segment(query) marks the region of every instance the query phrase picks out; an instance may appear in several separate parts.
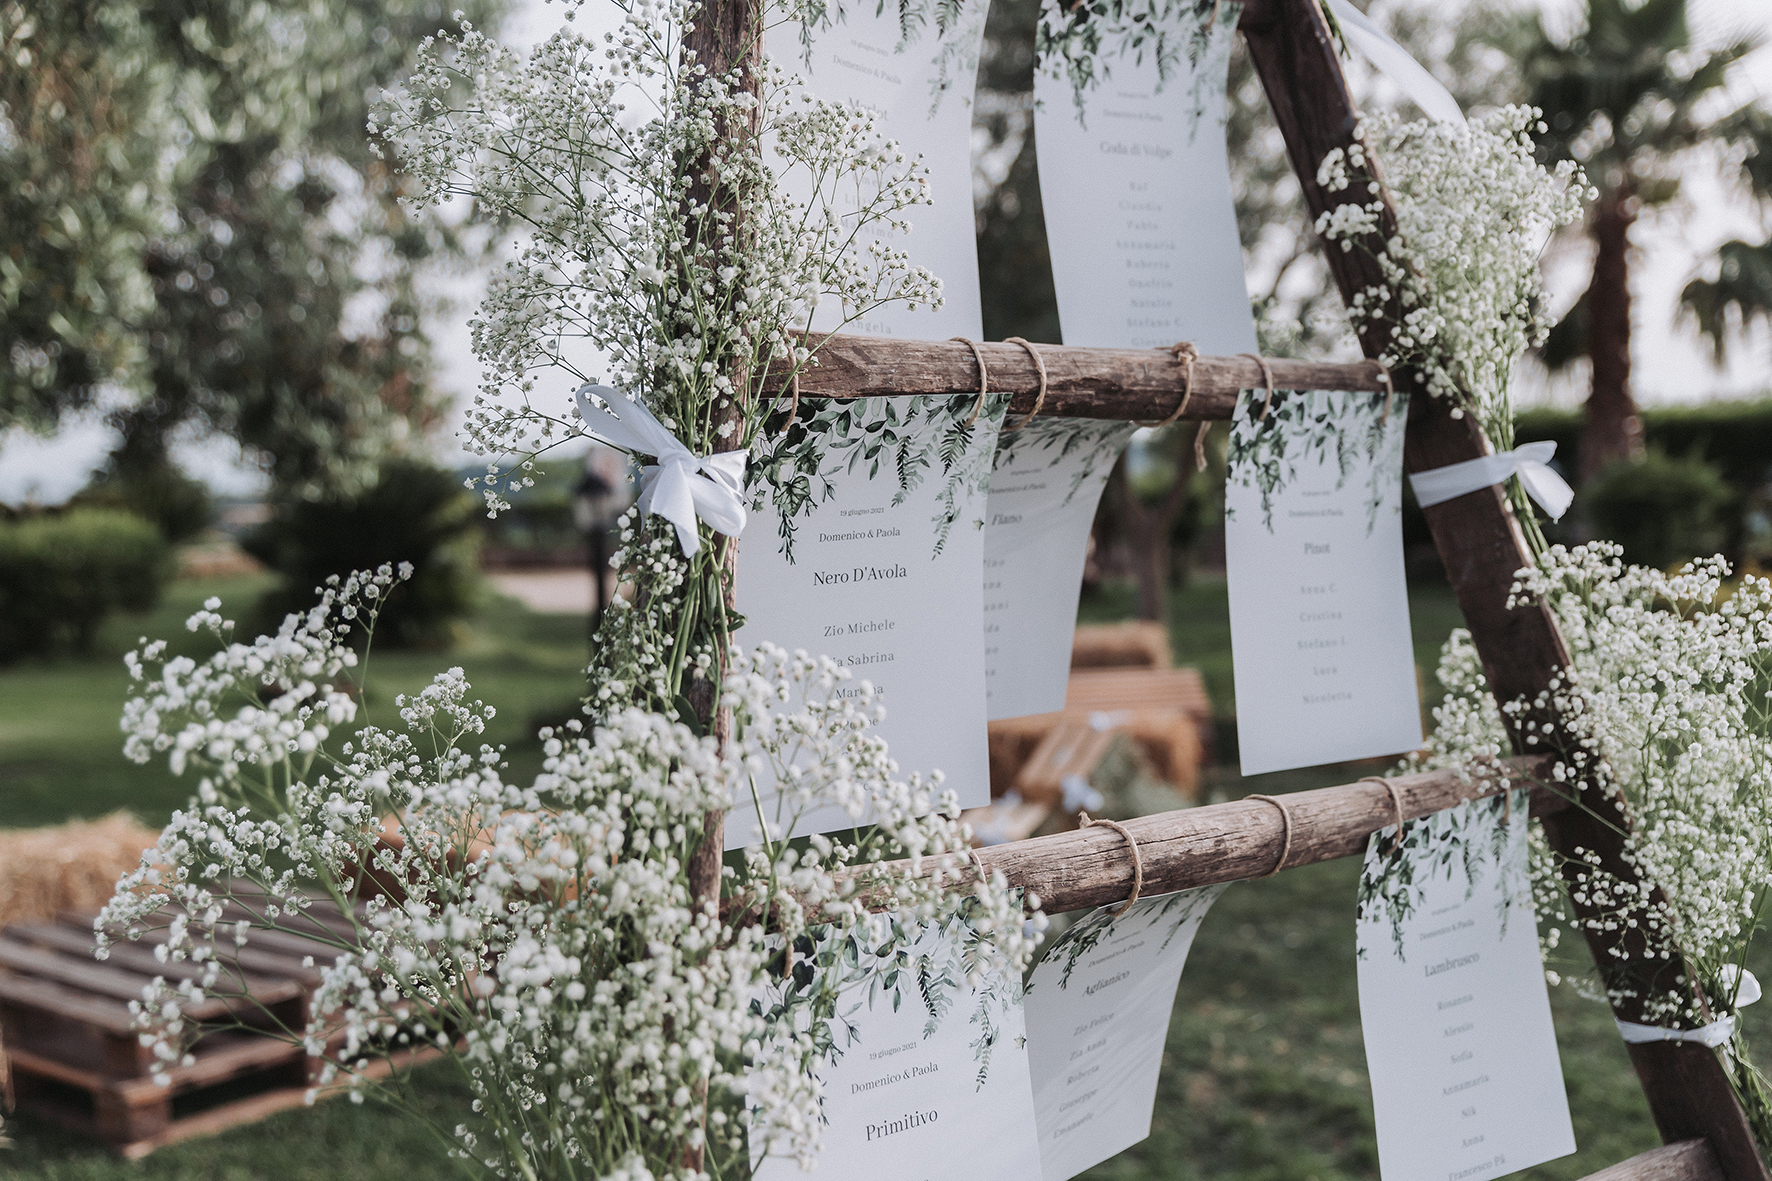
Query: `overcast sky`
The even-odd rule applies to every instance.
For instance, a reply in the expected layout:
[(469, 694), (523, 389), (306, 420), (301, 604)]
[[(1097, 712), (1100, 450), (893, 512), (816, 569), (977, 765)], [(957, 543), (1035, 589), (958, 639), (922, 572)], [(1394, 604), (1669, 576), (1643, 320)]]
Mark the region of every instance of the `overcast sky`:
[[(1684, 176), (1685, 197), (1668, 208), (1647, 215), (1634, 232), (1634, 376), (1636, 396), (1645, 404), (1698, 401), (1772, 390), (1772, 334), (1761, 328), (1732, 347), (1730, 365), (1720, 370), (1712, 363), (1708, 346), (1689, 326), (1674, 323), (1678, 294), (1720, 243), (1736, 237), (1764, 241), (1768, 228), (1764, 217), (1720, 182), (1717, 172), (1695, 164)], [(0, 436), (0, 500), (15, 502), (30, 497), (56, 504), (82, 485), (110, 446), (110, 432), (94, 421), (69, 422), (54, 440)], [(483, 282), (483, 276), (436, 276), (431, 289), (440, 303), (451, 305), (430, 319), (439, 386), (461, 404), (471, 399), (479, 376), (464, 327)], [(1772, 5), (1763, 0), (1691, 0), (1694, 32), (1702, 45), (1716, 45), (1746, 31), (1772, 38)], [(191, 470), (225, 493), (246, 493), (256, 487), (256, 475), (241, 467), (230, 445), (215, 441), (180, 455)], [(517, 0), (502, 37), (513, 46), (528, 47), (541, 41), (562, 24), (562, 9), (543, 0)], [(1519, 392), (1524, 400), (1577, 405), (1585, 393), (1585, 373), (1575, 372), (1547, 381), (1542, 376), (1523, 374)], [(1743, 61), (1733, 73), (1731, 98), (1772, 97), (1772, 46)], [(1567, 307), (1587, 284), (1587, 258), (1576, 250), (1567, 252), (1549, 269), (1553, 301)], [(1553, 23), (1572, 20), (1580, 0), (1541, 0)], [(459, 411), (439, 441), (439, 459), (453, 463), (460, 455), (454, 435)], [(580, 28), (586, 27), (602, 7), (593, 0), (579, 13)]]

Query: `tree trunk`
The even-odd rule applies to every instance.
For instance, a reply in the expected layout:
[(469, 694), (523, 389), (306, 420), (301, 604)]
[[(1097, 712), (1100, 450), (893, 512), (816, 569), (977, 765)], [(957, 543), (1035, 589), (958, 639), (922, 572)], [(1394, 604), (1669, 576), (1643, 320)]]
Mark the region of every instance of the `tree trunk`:
[(1597, 250), (1588, 297), (1588, 353), (1593, 377), (1580, 446), (1580, 477), (1583, 484), (1611, 462), (1641, 454), (1641, 430), (1630, 388), (1631, 356), (1631, 296), (1629, 284), (1629, 231), (1637, 216), (1637, 201), (1627, 183), (1603, 196), (1596, 210), (1593, 231)]
[(1125, 457), (1121, 457), (1115, 473), (1130, 560), (1138, 588), (1139, 618), (1166, 623), (1168, 586), (1171, 569), (1171, 537), (1178, 515), (1187, 502), (1190, 479), (1195, 470), (1191, 450), (1178, 446), (1175, 457), (1175, 480), (1159, 504), (1148, 505), (1133, 491), (1124, 471)]

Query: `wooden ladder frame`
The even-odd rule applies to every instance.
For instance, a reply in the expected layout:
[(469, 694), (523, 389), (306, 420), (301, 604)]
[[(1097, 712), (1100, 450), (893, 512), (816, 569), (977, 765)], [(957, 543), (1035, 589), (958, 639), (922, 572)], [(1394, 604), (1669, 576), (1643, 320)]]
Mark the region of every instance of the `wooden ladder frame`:
[[(1542, 604), (1508, 608), (1510, 584), (1532, 554), (1499, 485), (1429, 507), (1425, 514), (1497, 702), (1536, 701), (1570, 664), (1567, 649), (1552, 614)], [(1317, 165), (1332, 150), (1352, 147), (1358, 115), (1317, 0), (1246, 0), (1239, 23), (1312, 216), (1370, 196), (1333, 195), (1316, 182)], [(1701, 1179), (1705, 1181), (1772, 1181), (1716, 1051), (1694, 1044), (1660, 1041), (1628, 1048), (1665, 1146), (1607, 1169), (1589, 1181)], [(1142, 852), (1146, 890), (1154, 893), (1264, 876), (1281, 854), (1281, 820), (1260, 802), (1238, 802), (1135, 819), (1127, 824)], [(1182, 364), (1165, 352), (1041, 346), (1049, 383), (1041, 414), (1125, 420), (1167, 417), (1185, 391)], [(977, 390), (976, 361), (966, 344), (838, 336), (820, 351), (818, 365), (799, 375), (803, 397), (948, 395)], [(1134, 870), (1120, 834), (1093, 828), (980, 850), (982, 865), (1037, 893), (1054, 913), (1125, 898)], [(1364, 853), (1368, 836), (1396, 820), (1389, 791), (1370, 782), (1291, 795), (1291, 866)], [(1560, 853), (1585, 849), (1626, 882), (1641, 878), (1623, 856), (1624, 810), (1594, 784), (1583, 784), (1575, 806), (1538, 788), (1531, 809)], [(1419, 394), (1410, 399), (1404, 462), (1412, 473), (1473, 459), (1492, 451), (1473, 416), (1453, 417), (1445, 401)], [(708, 0), (687, 42), (712, 73), (732, 69), (758, 54), (759, 0)], [(1229, 419), (1240, 391), (1265, 385), (1254, 360), (1203, 356), (1194, 366), (1190, 419)], [(1379, 230), (1357, 250), (1324, 252), (1344, 299), (1384, 282), (1374, 259), (1396, 228), (1395, 208), (1384, 190)], [(1273, 383), (1280, 388), (1380, 390), (1378, 367), (1273, 360)], [(1644, 997), (1685, 973), (1683, 963), (1635, 957), (1619, 964), (1607, 940), (1589, 934), (1590, 948), (1608, 983)], [(1010, 414), (1032, 411), (1040, 378), (1027, 351), (1015, 344), (984, 344), (994, 390), (1014, 392)], [(1394, 779), (1407, 817), (1424, 815), (1467, 799), (1469, 789), (1448, 773)], [(1566, 738), (1553, 712), (1511, 715), (1513, 745), (1527, 774)], [(717, 889), (717, 851), (691, 872), (704, 896)], [(1384, 352), (1383, 328), (1368, 323), (1359, 334), (1367, 358)], [(1645, 1021), (1638, 1001), (1613, 1005), (1620, 1020)], [(1423, 391), (1419, 373), (1398, 373), (1400, 388)], [(1522, 736), (1527, 723), (1537, 724), (1541, 744), (1529, 749)], [(1366, 150), (1375, 174), (1383, 166)]]

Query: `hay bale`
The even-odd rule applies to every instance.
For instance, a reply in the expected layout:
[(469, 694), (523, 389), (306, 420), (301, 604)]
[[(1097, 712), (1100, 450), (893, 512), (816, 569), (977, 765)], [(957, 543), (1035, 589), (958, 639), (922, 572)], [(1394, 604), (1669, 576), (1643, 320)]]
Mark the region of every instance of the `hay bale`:
[(75, 821), (46, 829), (0, 830), (0, 929), (14, 922), (50, 919), (60, 911), (95, 912), (110, 900), (118, 878), (138, 865), (141, 853), (155, 843), (159, 833), (143, 826), (123, 811), (95, 821)]

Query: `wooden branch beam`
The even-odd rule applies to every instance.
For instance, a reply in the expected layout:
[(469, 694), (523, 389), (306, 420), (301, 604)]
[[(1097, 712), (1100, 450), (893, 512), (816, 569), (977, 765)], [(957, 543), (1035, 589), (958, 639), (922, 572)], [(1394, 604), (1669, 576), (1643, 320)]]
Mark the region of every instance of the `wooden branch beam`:
[[(1135, 818), (1124, 822), (1138, 843), (1146, 896), (1263, 877), (1275, 868), (1285, 841), (1285, 826), (1277, 806), (1260, 800), (1244, 800)], [(1114, 829), (1098, 826), (979, 849), (976, 854), (988, 872), (1002, 871), (1009, 884), (1037, 893), (1046, 912), (1055, 913), (1120, 902), (1129, 895), (1135, 871), (1128, 842)], [(1283, 796), (1290, 819), (1291, 838), (1285, 866), (1290, 868), (1364, 853), (1371, 833), (1396, 824), (1396, 807), (1386, 786), (1368, 781)], [(1477, 792), (1453, 772), (1428, 772), (1393, 778), (1405, 819), (1414, 819), (1493, 791)], [(969, 858), (926, 859), (922, 872), (975, 873)], [(1566, 807), (1566, 801), (1542, 788), (1533, 788), (1532, 815), (1545, 815)], [(1513, 781), (1517, 787), (1545, 770), (1544, 759), (1515, 760)], [(888, 866), (896, 873), (909, 873), (908, 861)]]
[(1586, 1177), (1582, 1181), (1724, 1181), (1724, 1176), (1709, 1142), (1702, 1139), (1693, 1139), (1668, 1144), (1633, 1157)]
[[(1426, 508), (1426, 516), (1497, 702), (1538, 701), (1570, 661), (1555, 620), (1542, 604), (1509, 609), (1507, 603), (1514, 572), (1530, 563), (1530, 552), (1501, 488), (1492, 487)], [(1244, 9), (1240, 27), (1282, 133), (1309, 211), (1316, 217), (1346, 202), (1372, 200), (1365, 191), (1331, 194), (1316, 182), (1317, 167), (1330, 150), (1351, 148), (1358, 114), (1346, 85), (1328, 28), (1314, 0), (1257, 0)], [(1663, 1142), (1707, 1139), (1727, 1181), (1772, 1181), (1718, 1055), (1697, 1045), (1665, 1042), (1629, 1048)], [(1576, 850), (1598, 855), (1604, 868), (1626, 882), (1641, 881), (1638, 869), (1624, 856), (1629, 817), (1593, 783), (1582, 785), (1583, 808), (1570, 808), (1546, 820), (1549, 843), (1567, 858), (1566, 877), (1587, 872)], [(1442, 399), (1412, 397), (1405, 446), (1405, 466), (1413, 473), (1476, 458), (1492, 450), (1472, 416), (1453, 417)], [(1614, 956), (1614, 933), (1586, 932), (1598, 968), (1617, 998), (1613, 1009), (1620, 1019), (1642, 1021), (1641, 1000), (1682, 978), (1691, 981), (1682, 961)], [(1381, 192), (1380, 227), (1363, 249), (1323, 252), (1345, 300), (1384, 282), (1371, 255), (1396, 233), (1397, 222), (1388, 192)], [(1571, 749), (1573, 743), (1548, 707), (1511, 716), (1515, 750)], [(1368, 324), (1361, 329), (1361, 345), (1369, 358), (1383, 352), (1389, 334), (1382, 325)], [(1421, 389), (1418, 374), (1397, 374), (1399, 388)], [(1538, 746), (1529, 745), (1523, 726), (1540, 725)], [(1599, 918), (1592, 906), (1576, 905), (1581, 919)], [(1403, 309), (1392, 304), (1388, 318), (1400, 322)], [(1382, 165), (1367, 152), (1376, 176)], [(1636, 930), (1648, 926), (1639, 911)]]
[[(1168, 417), (1180, 403), (1186, 384), (1187, 366), (1166, 350), (1103, 349), (1036, 344), (1049, 378), (1041, 415), (1129, 420), (1159, 420)], [(801, 397), (856, 397), (961, 394), (979, 390), (978, 364), (966, 343), (915, 341), (853, 335), (832, 336), (800, 378)], [(1239, 391), (1266, 386), (1259, 363), (1248, 357), (1201, 357), (1195, 361), (1187, 419), (1230, 419)], [(1344, 364), (1278, 359), (1267, 360), (1276, 389), (1384, 390), (1379, 369), (1369, 361)], [(1028, 351), (1016, 343), (981, 343), (991, 391), (1014, 391), (1010, 415), (1032, 411), (1039, 386), (1039, 372)], [(779, 389), (789, 380), (786, 369), (778, 366), (769, 376), (766, 388)]]

